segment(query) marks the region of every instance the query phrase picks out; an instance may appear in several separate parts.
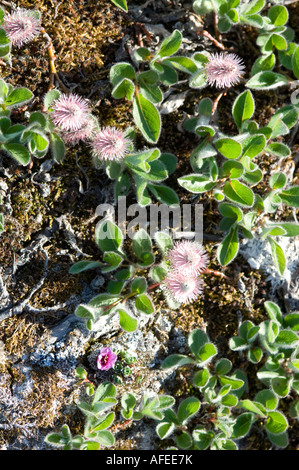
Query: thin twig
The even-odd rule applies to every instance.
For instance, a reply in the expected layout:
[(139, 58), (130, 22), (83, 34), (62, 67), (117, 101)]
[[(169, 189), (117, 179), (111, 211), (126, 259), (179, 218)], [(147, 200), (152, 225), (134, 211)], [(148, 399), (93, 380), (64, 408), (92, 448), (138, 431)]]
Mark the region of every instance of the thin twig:
[(220, 92), (216, 98), (213, 103), (211, 116), (213, 117), (216, 111), (220, 100), (222, 96), (223, 96), (227, 93), (224, 92)]
[(59, 77), (56, 69), (55, 62), (56, 57), (55, 55), (55, 51), (53, 45), (52, 39), (44, 29), (42, 29), (43, 36), (47, 39), (48, 43), (47, 46), (49, 61), (50, 78), (48, 90), (55, 88), (55, 79), (56, 79), (62, 89), (69, 95), (70, 91), (64, 84)]
[(221, 277), (227, 280), (229, 280), (231, 279), (222, 272), (216, 270), (208, 269), (210, 268), (205, 268), (204, 272), (205, 274), (209, 274), (219, 277)]
[(198, 35), (201, 35), (207, 37), (214, 45), (222, 50), (226, 50), (225, 46), (212, 36), (208, 31), (204, 30), (199, 30), (201, 31), (196, 31), (197, 36)]

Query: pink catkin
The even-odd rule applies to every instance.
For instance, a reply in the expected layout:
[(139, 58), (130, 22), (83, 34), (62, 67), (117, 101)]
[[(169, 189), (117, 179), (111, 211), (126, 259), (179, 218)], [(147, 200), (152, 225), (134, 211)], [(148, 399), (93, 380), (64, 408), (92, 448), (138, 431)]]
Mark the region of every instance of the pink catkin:
[(2, 27), (6, 33), (9, 39), (14, 46), (19, 47), (31, 41), (40, 33), (41, 29), (41, 24), (38, 11), (28, 10), (19, 8), (11, 14), (6, 13), (3, 18), (3, 23)]
[(162, 283), (162, 286), (167, 296), (179, 303), (184, 304), (192, 302), (196, 300), (203, 290), (203, 283), (201, 279), (195, 275), (193, 276), (187, 274), (183, 272), (177, 271), (169, 271)]
[(208, 63), (205, 64), (205, 71), (207, 83), (211, 86), (215, 86), (218, 88), (228, 88), (236, 84), (240, 81), (241, 76), (244, 71), (245, 67), (241, 58), (234, 54), (225, 54), (221, 53), (219, 54), (210, 54)]
[(172, 249), (167, 253), (167, 258), (171, 265), (173, 270), (178, 270), (181, 272), (192, 275), (197, 274), (205, 270), (208, 262), (208, 255), (201, 243), (194, 241), (184, 240), (176, 243)]
[(83, 128), (87, 123), (90, 119), (90, 111), (89, 107), (88, 102), (76, 94), (62, 94), (58, 99), (54, 101), (52, 106), (53, 110), (51, 114), (51, 118), (54, 124), (59, 127), (63, 131), (76, 131)]
[(130, 151), (132, 144), (132, 140), (125, 136), (123, 132), (113, 127), (106, 127), (97, 132), (93, 139), (91, 143), (92, 152), (95, 159), (102, 160), (107, 162), (116, 161), (121, 161)]
[(94, 123), (93, 119), (90, 119), (86, 121), (86, 123), (80, 128), (75, 130), (65, 131), (63, 132), (62, 136), (66, 143), (70, 144), (71, 145), (75, 145), (79, 143), (81, 141), (86, 141), (91, 140), (94, 134), (95, 123)]

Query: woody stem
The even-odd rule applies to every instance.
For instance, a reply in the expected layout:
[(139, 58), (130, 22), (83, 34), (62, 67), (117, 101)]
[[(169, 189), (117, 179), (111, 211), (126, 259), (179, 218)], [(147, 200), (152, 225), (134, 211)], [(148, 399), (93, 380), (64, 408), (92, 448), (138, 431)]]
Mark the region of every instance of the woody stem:
[(219, 271), (210, 269), (209, 268), (205, 268), (204, 273), (209, 274), (210, 274), (220, 277), (225, 278), (223, 279), (229, 280), (229, 277), (227, 276), (223, 273)]
[(63, 83), (59, 78), (55, 64), (55, 58), (56, 60), (55, 52), (51, 38), (45, 30), (46, 29), (42, 29), (43, 36), (47, 39), (48, 43), (47, 46), (49, 61), (50, 78), (48, 90), (55, 88), (55, 83), (54, 85), (55, 78), (63, 90), (67, 93), (71, 92), (70, 91)]

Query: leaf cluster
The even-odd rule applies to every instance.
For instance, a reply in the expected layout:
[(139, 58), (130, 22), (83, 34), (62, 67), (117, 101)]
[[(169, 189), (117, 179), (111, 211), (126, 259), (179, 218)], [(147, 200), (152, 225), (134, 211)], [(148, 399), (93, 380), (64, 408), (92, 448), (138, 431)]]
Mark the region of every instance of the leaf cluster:
[[(204, 426), (205, 419), (198, 417), (200, 424), (190, 429), (184, 429), (181, 440), (176, 438), (177, 448), (236, 450), (237, 442), (248, 434), (256, 421), (262, 422), (267, 436), (273, 445), (284, 449), (288, 444), (288, 431), (289, 424), (286, 414), (279, 409), (281, 399), (298, 394), (298, 328), (299, 314), (295, 312), (283, 316), (278, 305), (272, 302), (266, 302), (265, 306), (269, 319), (256, 326), (250, 321), (243, 322), (239, 329), (239, 335), (230, 339), (229, 344), (232, 351), (246, 351), (248, 360), (255, 364), (259, 363), (265, 354), (266, 358), (263, 365), (257, 372), (257, 378), (267, 387), (257, 393), (253, 400), (241, 397), (248, 389), (247, 377), (241, 369), (231, 373), (232, 365), (230, 360), (222, 358), (213, 363), (218, 351), (203, 330), (194, 330), (189, 335), (188, 342), (192, 355), (172, 354), (165, 359), (162, 364), (163, 369), (182, 367), (186, 370), (200, 368), (192, 375), (192, 385), (198, 388), (201, 395), (202, 416), (211, 415)], [(176, 419), (172, 411), (168, 411), (163, 421), (159, 426), (159, 435), (161, 439), (168, 437), (174, 432), (181, 432), (181, 424)], [(299, 402), (297, 397), (290, 403), (288, 413), (291, 418), (298, 419), (299, 414)]]
[(285, 206), (293, 208), (299, 207), (299, 187), (290, 183), (282, 170), (272, 174), (269, 179), (269, 189), (265, 190), (264, 198), (254, 188), (264, 180), (264, 173), (257, 161), (264, 155), (271, 155), (279, 162), (290, 156), (290, 148), (279, 140), (280, 136), (288, 134), (298, 119), (298, 108), (294, 105), (286, 105), (278, 110), (264, 127), (259, 127), (258, 123), (252, 119), (255, 109), (255, 100), (250, 90), (246, 90), (237, 96), (232, 107), (232, 115), (239, 133), (234, 136), (223, 135), (212, 123), (212, 101), (208, 98), (204, 98), (200, 102), (195, 116), (185, 121), (185, 129), (199, 136), (200, 142), (190, 156), (190, 162), (194, 172), (178, 178), (178, 182), (184, 189), (195, 194), (210, 193), (218, 203), (218, 208), (222, 218), (219, 227), (226, 235), (218, 248), (217, 254), (220, 264), (224, 266), (230, 263), (239, 252), (240, 237), (250, 238), (259, 237), (269, 242), (274, 262), (280, 274), (284, 273), (286, 262), (283, 250), (275, 237), (293, 237), (299, 235), (299, 226), (297, 222), (271, 222), (271, 216), (278, 210)]
[[(61, 450), (99, 450), (101, 446), (108, 447), (112, 446), (115, 441), (113, 434), (108, 428), (112, 425), (115, 418), (115, 412), (109, 410), (117, 404), (116, 393), (116, 389), (114, 385), (108, 382), (104, 382), (98, 386), (93, 395), (91, 403), (82, 401), (77, 405), (85, 417), (85, 425), (83, 435), (72, 436), (68, 425), (63, 425), (60, 433), (50, 433), (45, 437), (45, 442), (55, 447), (63, 448)], [(78, 371), (80, 372), (82, 376), (82, 371)]]
[[(139, 229), (132, 238), (133, 259), (123, 250), (123, 234), (119, 227), (109, 219), (104, 219), (96, 226), (95, 235), (95, 241), (102, 254), (102, 261), (85, 260), (79, 261), (72, 266), (69, 271), (73, 275), (92, 269), (100, 269), (102, 273), (109, 273), (113, 276), (107, 286), (107, 292), (96, 295), (86, 304), (82, 304), (77, 307), (75, 313), (79, 317), (85, 319), (87, 328), (91, 330), (96, 328), (96, 323), (102, 315), (119, 315), (119, 325), (127, 332), (134, 332), (138, 326), (138, 319), (135, 314), (150, 315), (156, 311), (150, 294), (147, 278), (140, 274), (147, 270), (151, 279), (157, 283), (161, 282), (166, 275), (167, 267), (164, 261), (157, 263), (151, 238), (143, 228)], [(157, 232), (156, 237), (157, 244), (162, 253), (166, 253), (168, 248), (173, 244), (170, 236), (162, 232)], [(127, 305), (128, 301), (133, 303), (134, 308)]]

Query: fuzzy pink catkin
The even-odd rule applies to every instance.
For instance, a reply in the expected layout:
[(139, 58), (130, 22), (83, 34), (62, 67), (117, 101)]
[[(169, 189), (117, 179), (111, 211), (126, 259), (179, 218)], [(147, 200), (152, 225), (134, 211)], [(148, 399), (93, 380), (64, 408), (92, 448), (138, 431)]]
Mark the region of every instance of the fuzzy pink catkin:
[(102, 348), (101, 348), (99, 356), (97, 358), (97, 365), (98, 369), (103, 370), (108, 370), (114, 367), (114, 365), (117, 359), (117, 355), (108, 347), (104, 347)]
[(178, 270), (181, 272), (192, 275), (197, 274), (205, 270), (208, 262), (208, 255), (205, 250), (201, 243), (194, 241), (187, 240), (183, 240), (176, 243), (172, 249), (167, 253), (167, 259), (170, 263), (173, 270)]
[(210, 86), (214, 86), (214, 85), (218, 88), (228, 88), (236, 84), (240, 81), (241, 76), (244, 71), (245, 67), (241, 58), (234, 54), (229, 54), (217, 53), (213, 54), (214, 53), (210, 54), (208, 63), (205, 64), (205, 73), (207, 82)]
[(125, 136), (123, 132), (114, 127), (106, 127), (97, 132), (92, 141), (90, 145), (91, 145), (93, 155), (96, 159), (103, 160), (107, 162), (116, 161), (121, 161), (130, 151), (132, 144), (132, 140)]
[(76, 94), (62, 94), (59, 98), (53, 102), (52, 106), (53, 110), (51, 114), (51, 118), (54, 124), (64, 131), (75, 131), (83, 128), (87, 123), (90, 119), (90, 111), (89, 107), (88, 102)]
[(41, 24), (39, 14), (37, 11), (19, 8), (10, 14), (11, 13), (6, 13), (3, 18), (3, 23), (2, 27), (6, 33), (9, 39), (14, 46), (19, 47), (31, 41), (40, 33), (41, 29)]
[(162, 286), (165, 290), (165, 294), (177, 302), (183, 304), (190, 303), (196, 300), (203, 290), (203, 283), (201, 279), (195, 275), (192, 276), (180, 271), (169, 271), (162, 283)]
[(80, 141), (84, 141), (91, 140), (94, 134), (95, 123), (94, 122), (92, 118), (90, 118), (81, 128), (74, 130), (67, 131), (63, 131), (63, 132), (62, 136), (65, 142), (71, 145), (75, 145), (79, 143)]

